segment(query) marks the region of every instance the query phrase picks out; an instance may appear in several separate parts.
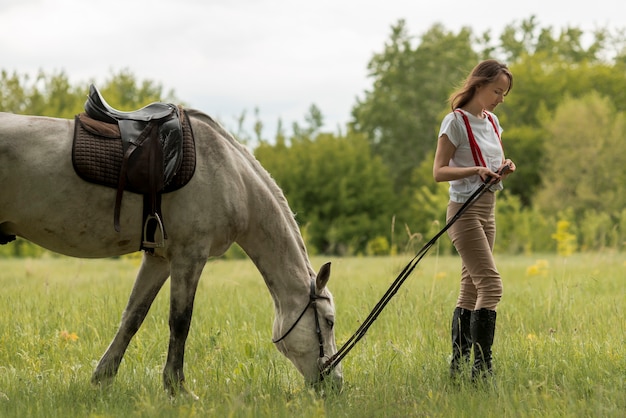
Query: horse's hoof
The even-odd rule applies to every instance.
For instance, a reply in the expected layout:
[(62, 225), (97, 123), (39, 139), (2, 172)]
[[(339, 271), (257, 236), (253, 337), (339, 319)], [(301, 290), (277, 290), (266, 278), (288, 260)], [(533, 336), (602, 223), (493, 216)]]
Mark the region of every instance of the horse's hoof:
[(189, 399), (194, 401), (198, 401), (199, 397), (192, 392), (187, 386), (184, 381), (178, 383), (177, 388), (171, 387), (168, 390), (166, 387), (166, 391), (169, 395), (172, 400), (176, 399), (178, 397)]
[(183, 396), (193, 401), (199, 401), (200, 398), (194, 393), (191, 391), (188, 390), (184, 392)]
[(114, 376), (104, 375), (94, 372), (91, 378), (91, 384), (96, 387), (106, 387), (110, 386), (113, 382), (114, 380)]
[(310, 387), (314, 390), (317, 395), (324, 397), (328, 395), (338, 395), (342, 393), (343, 389), (343, 383), (342, 379), (332, 378), (330, 377), (321, 381), (310, 384)]

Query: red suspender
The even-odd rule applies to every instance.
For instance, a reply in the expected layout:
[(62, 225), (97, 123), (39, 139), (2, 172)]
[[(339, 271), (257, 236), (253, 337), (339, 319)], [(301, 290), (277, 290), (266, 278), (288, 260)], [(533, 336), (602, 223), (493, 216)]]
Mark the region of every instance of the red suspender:
[[(500, 134), (495, 123), (495, 122), (492, 117), (489, 113), (486, 113), (487, 116), (492, 125), (497, 136), (500, 142), (502, 148), (502, 143)], [(466, 116), (465, 114), (464, 116)]]
[[(463, 118), (466, 128), (468, 136), (471, 151), (476, 165), (486, 167), (486, 164), (482, 155), (482, 153), (476, 141), (471, 128), (469, 120), (463, 111), (455, 108), (455, 112), (458, 112)], [(502, 147), (501, 137), (494, 120), (488, 112), (486, 114), (493, 127)]]

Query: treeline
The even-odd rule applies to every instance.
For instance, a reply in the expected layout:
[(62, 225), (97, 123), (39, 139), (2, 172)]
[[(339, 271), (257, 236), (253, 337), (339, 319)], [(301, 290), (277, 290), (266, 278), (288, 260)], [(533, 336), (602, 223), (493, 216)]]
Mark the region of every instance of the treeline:
[[(498, 227), (497, 250), (513, 253), (557, 252), (563, 236), (574, 237), (568, 248), (579, 250), (623, 249), (626, 239), (626, 195), (620, 191), (626, 179), (624, 148), (626, 97), (626, 40), (623, 33), (599, 30), (589, 35), (576, 28), (555, 29), (540, 26), (533, 17), (516, 24), (510, 24), (496, 40), (488, 32), (476, 36), (469, 27), (452, 32), (437, 24), (418, 37), (412, 36), (403, 20), (392, 27), (390, 38), (368, 64), (371, 88), (364, 92), (352, 108), (352, 119), (345, 134), (319, 132), (322, 121), (314, 106), (305, 128), (294, 126), (294, 135), (260, 143), (255, 153), (284, 189), (305, 230), (308, 241), (316, 250), (338, 254), (384, 253), (417, 249), (444, 226), (447, 201), (447, 184), (436, 184), (432, 177), (432, 164), (440, 120), (450, 109), (446, 101), (456, 85), (480, 59), (496, 58), (508, 63), (514, 75), (514, 88), (497, 112), (505, 131), (503, 137), (506, 154), (517, 163), (518, 171), (508, 179), (498, 202)], [(446, 236), (441, 241), (443, 251), (452, 251)]]
[[(626, 241), (626, 195), (620, 191), (626, 179), (624, 147), (626, 94), (626, 39), (623, 32), (612, 33), (602, 29), (590, 34), (573, 27), (561, 29), (540, 26), (533, 17), (510, 25), (495, 39), (490, 32), (475, 34), (470, 27), (452, 31), (436, 24), (419, 36), (411, 35), (404, 21), (396, 22), (384, 47), (371, 58), (368, 67), (372, 87), (360, 95), (352, 109), (352, 118), (344, 132), (324, 132), (323, 112), (312, 104), (303, 126), (295, 122), (288, 133), (281, 127), (273, 137), (266, 138), (261, 121), (256, 120), (253, 133), (243, 132), (243, 113), (237, 132), (242, 139), (255, 139), (255, 155), (282, 187), (301, 226), (310, 251), (339, 255), (385, 254), (415, 250), (444, 226), (448, 184), (436, 184), (432, 177), (432, 162), (440, 120), (449, 109), (446, 99), (459, 82), (480, 59), (496, 58), (508, 63), (514, 75), (514, 89), (496, 111), (505, 130), (503, 137), (506, 154), (517, 163), (518, 171), (508, 179), (498, 201), (498, 229), (497, 250), (511, 253), (560, 251), (566, 238), (569, 250), (623, 249)], [(41, 75), (31, 81), (28, 77), (2, 72), (0, 83), (0, 111), (70, 117), (82, 110), (88, 83), (71, 87), (65, 74)], [(160, 85), (150, 81), (138, 82), (129, 71), (121, 71), (101, 86), (111, 105), (127, 109), (136, 108), (155, 100), (176, 101), (172, 91), (165, 98)], [(444, 236), (439, 251), (451, 252), (451, 245)], [(10, 246), (0, 247), (0, 254), (6, 254)], [(25, 243), (17, 246), (25, 251)]]

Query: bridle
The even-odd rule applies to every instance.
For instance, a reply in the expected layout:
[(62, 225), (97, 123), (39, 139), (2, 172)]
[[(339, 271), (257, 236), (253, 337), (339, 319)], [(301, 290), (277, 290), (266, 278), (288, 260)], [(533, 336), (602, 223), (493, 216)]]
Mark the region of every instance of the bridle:
[(315, 280), (312, 279), (310, 283), (310, 288), (309, 301), (296, 320), (292, 325), (279, 339), (274, 339), (271, 341), (275, 344), (281, 341), (286, 338), (299, 322), (309, 308), (312, 307), (314, 313), (316, 333), (317, 335), (319, 346), (319, 357), (323, 359), (325, 357), (324, 352), (324, 342), (319, 321), (319, 317), (317, 308), (316, 303), (318, 299), (330, 300), (328, 297), (324, 296), (317, 295), (315, 291)]

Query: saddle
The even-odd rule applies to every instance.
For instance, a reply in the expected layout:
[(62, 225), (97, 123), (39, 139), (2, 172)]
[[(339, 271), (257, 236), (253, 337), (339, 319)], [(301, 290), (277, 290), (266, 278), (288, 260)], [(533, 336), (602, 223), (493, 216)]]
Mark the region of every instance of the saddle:
[(163, 247), (167, 237), (161, 210), (161, 195), (182, 188), (191, 178), (195, 170), (195, 146), (190, 124), (186, 113), (182, 107), (164, 103), (152, 103), (136, 111), (125, 112), (114, 109), (106, 102), (95, 86), (91, 84), (89, 95), (85, 105), (85, 112), (76, 116), (72, 158), (74, 169), (82, 179), (117, 189), (114, 211), (114, 229), (120, 232), (120, 216), (123, 193), (127, 191), (143, 195), (143, 221), (141, 249), (151, 251), (155, 248)]

